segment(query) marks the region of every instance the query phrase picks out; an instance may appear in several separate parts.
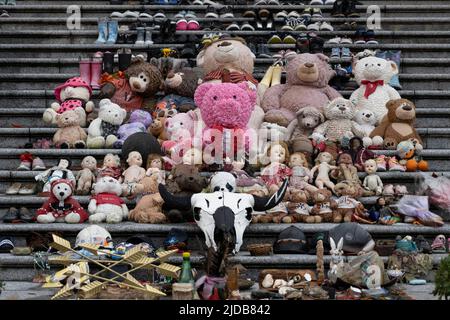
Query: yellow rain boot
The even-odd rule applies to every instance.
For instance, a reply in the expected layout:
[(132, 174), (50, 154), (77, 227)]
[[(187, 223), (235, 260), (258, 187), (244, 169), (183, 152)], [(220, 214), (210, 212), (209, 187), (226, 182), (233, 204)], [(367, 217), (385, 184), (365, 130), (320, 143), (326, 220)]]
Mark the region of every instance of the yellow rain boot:
[(271, 82), (271, 87), (273, 86), (281, 83), (281, 78), (282, 70), (283, 70), (282, 66), (278, 65), (277, 65), (273, 67), (273, 72)]

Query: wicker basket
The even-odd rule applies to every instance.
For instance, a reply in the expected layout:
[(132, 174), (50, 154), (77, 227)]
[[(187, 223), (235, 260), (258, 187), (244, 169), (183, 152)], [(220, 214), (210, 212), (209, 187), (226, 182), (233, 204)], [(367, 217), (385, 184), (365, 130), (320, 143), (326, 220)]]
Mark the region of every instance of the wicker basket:
[(247, 248), (252, 256), (258, 256), (271, 255), (272, 253), (272, 244), (250, 244), (252, 245), (248, 245)]
[(376, 243), (375, 247), (375, 251), (381, 256), (390, 256), (394, 252), (396, 244), (396, 241), (394, 240), (377, 240)]

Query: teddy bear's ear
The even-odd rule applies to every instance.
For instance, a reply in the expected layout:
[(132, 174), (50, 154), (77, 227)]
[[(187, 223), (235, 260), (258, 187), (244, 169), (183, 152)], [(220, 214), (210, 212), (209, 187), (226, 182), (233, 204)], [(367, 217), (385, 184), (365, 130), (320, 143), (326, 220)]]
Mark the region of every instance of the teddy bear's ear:
[(391, 68), (392, 74), (394, 75), (398, 74), (398, 69), (397, 64), (393, 61), (389, 61)]
[(396, 100), (398, 99), (391, 99), (393, 100), (388, 100), (390, 101), (386, 102), (386, 108), (389, 110), (396, 106), (398, 101)]
[(107, 105), (111, 104), (111, 100), (109, 99), (102, 99), (99, 103), (99, 107), (101, 108)]
[(198, 54), (196, 58), (196, 63), (198, 67), (202, 67), (204, 63), (204, 59), (205, 51), (204, 49), (202, 50), (198, 53)]
[(199, 86), (198, 86), (194, 94), (194, 100), (196, 105), (199, 106), (202, 104), (203, 98), (207, 91), (208, 91), (215, 85), (211, 83), (206, 83)]

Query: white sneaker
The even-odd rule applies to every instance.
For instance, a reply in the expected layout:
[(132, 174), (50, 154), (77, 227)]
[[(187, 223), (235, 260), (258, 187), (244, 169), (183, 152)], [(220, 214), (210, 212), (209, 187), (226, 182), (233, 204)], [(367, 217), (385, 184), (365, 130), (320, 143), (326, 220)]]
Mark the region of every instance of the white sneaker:
[(346, 37), (342, 37), (344, 38), (341, 38), (340, 43), (343, 44), (353, 44), (353, 42), (350, 38)]
[(124, 14), (120, 12), (116, 11), (114, 12), (112, 12), (110, 16), (112, 18), (124, 18)]
[(336, 38), (329, 39), (327, 42), (327, 43), (334, 44), (340, 44), (341, 42), (341, 38), (339, 37), (334, 37)]
[(307, 30), (318, 31), (320, 30), (320, 22), (316, 22), (311, 24), (310, 23), (307, 27)]
[(320, 30), (323, 31), (334, 31), (334, 28), (328, 23), (324, 21), (320, 26)]
[(327, 0), (325, 1), (324, 2), (325, 5), (330, 5), (334, 4), (336, 0)]
[(139, 16), (139, 12), (137, 11), (132, 11), (128, 10), (123, 13), (124, 18), (125, 17), (134, 18), (138, 18)]
[(324, 4), (322, 0), (311, 0), (310, 3), (310, 5), (322, 5)]

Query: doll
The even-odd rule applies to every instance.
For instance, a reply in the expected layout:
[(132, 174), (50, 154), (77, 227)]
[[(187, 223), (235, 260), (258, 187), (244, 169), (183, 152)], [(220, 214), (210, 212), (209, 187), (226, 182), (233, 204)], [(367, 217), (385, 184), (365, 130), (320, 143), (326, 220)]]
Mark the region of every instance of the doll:
[(338, 155), (337, 162), (338, 169), (331, 172), (331, 177), (336, 179), (337, 183), (344, 181), (348, 181), (352, 182), (355, 186), (355, 190), (357, 191), (356, 197), (360, 197), (362, 195), (363, 191), (361, 186), (361, 182), (359, 178), (357, 168), (353, 165), (353, 161), (351, 156), (348, 152), (343, 152)]
[(327, 152), (321, 152), (317, 157), (316, 161), (316, 165), (311, 169), (311, 175), (314, 176), (315, 172), (318, 171), (318, 174), (315, 181), (316, 186), (320, 189), (326, 187), (334, 192), (334, 183), (330, 181), (329, 175), (330, 171), (334, 169), (338, 169), (339, 168), (333, 165), (334, 160), (331, 154)]
[(243, 158), (234, 161), (226, 160), (226, 163), (230, 165), (230, 172), (236, 176), (236, 182), (237, 192), (248, 193), (254, 195), (263, 197), (269, 194), (268, 190), (264, 183), (263, 179), (256, 177), (252, 177), (250, 170), (248, 167), (248, 162)]
[(122, 196), (130, 196), (135, 195), (138, 190), (135, 189), (140, 180), (144, 178), (146, 173), (145, 169), (141, 167), (143, 163), (142, 157), (140, 153), (136, 151), (133, 151), (128, 154), (127, 162), (129, 166), (122, 174), (123, 178), (122, 189)]
[(261, 170), (261, 177), (264, 182), (269, 189), (270, 195), (276, 192), (282, 184), (283, 180), (290, 177), (292, 173), (292, 171), (285, 163), (289, 157), (289, 153), (288, 146), (283, 142), (277, 142), (270, 145), (267, 150), (267, 155), (270, 160), (270, 164), (265, 167)]
[[(402, 221), (400, 214), (395, 213), (390, 206), (388, 202), (385, 198), (381, 197), (377, 199), (377, 203), (379, 212), (379, 216), (378, 223), (386, 225), (391, 225)], [(375, 204), (375, 209), (377, 209), (376, 205)]]
[(363, 172), (364, 170), (364, 164), (366, 160), (373, 159), (376, 155), (371, 151), (365, 148), (362, 139), (358, 137), (354, 137), (350, 139), (349, 144), (349, 152), (352, 157), (353, 163), (355, 167), (356, 167), (358, 171)]
[(372, 196), (376, 195), (378, 196), (382, 194), (383, 186), (383, 184), (380, 178), (376, 173), (377, 169), (377, 164), (375, 160), (369, 159), (371, 160), (367, 160), (364, 164), (365, 171), (368, 175), (364, 178), (363, 185), (364, 190), (363, 192), (363, 196)]
[(71, 160), (64, 158), (59, 158), (57, 165), (35, 176), (35, 180), (44, 184), (41, 195), (44, 196), (49, 196), (50, 192), (51, 183), (59, 179), (66, 179), (71, 181), (76, 186), (76, 179), (74, 175), (70, 169), (71, 165)]
[(292, 170), (292, 175), (289, 182), (289, 190), (291, 194), (299, 190), (305, 190), (310, 198), (319, 189), (307, 182), (312, 181), (313, 176), (311, 175), (311, 171), (308, 169), (309, 165), (305, 155), (300, 152), (296, 152), (291, 154), (289, 160), (289, 166)]
[(106, 155), (105, 156), (103, 162), (103, 167), (98, 170), (98, 174), (97, 179), (98, 180), (103, 177), (107, 176), (112, 177), (119, 181), (121, 184), (122, 180), (122, 170), (120, 164), (120, 160), (119, 156), (110, 153)]
[(76, 178), (77, 180), (77, 185), (76, 194), (81, 195), (85, 195), (89, 194), (93, 183), (96, 181), (97, 165), (97, 160), (91, 156), (87, 156), (83, 158), (81, 165), (82, 170), (78, 171)]
[(164, 161), (162, 156), (158, 154), (149, 154), (147, 160), (147, 170), (145, 174), (147, 176), (151, 176), (154, 174), (158, 176), (157, 182), (163, 184), (165, 184), (165, 180), (166, 174), (165, 170), (163, 169), (163, 165)]

